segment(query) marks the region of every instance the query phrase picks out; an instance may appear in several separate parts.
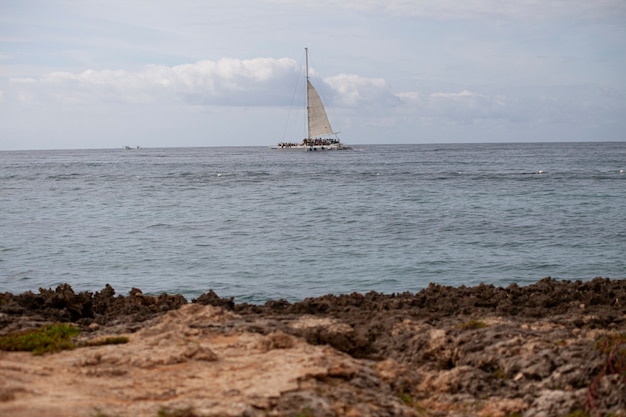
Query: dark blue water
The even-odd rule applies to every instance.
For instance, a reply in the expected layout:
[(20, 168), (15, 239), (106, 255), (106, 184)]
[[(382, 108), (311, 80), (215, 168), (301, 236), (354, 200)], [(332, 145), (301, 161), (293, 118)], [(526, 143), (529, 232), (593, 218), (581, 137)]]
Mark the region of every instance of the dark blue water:
[(626, 278), (626, 173), (626, 142), (600, 143), (412, 145), (359, 146), (353, 151), (312, 153), (252, 147), (0, 152), (0, 290), (16, 293), (70, 283), (76, 291), (100, 291), (108, 282), (122, 295), (135, 286), (147, 293), (181, 293), (189, 300), (213, 288), (220, 296), (234, 296), (237, 302), (258, 302), (280, 298), (295, 300), (329, 293), (418, 291), (432, 282), (454, 286), (487, 283), (505, 286), (514, 282), (524, 286), (548, 275), (557, 279)]

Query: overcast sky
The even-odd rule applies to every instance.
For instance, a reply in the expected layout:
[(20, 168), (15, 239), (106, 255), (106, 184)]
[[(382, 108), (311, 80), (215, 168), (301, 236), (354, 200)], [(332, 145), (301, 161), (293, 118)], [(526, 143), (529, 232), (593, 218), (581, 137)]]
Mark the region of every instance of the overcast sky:
[(335, 129), (346, 144), (626, 140), (626, 1), (622, 0), (215, 0), (0, 0), (0, 150), (29, 149), (148, 147), (270, 145), (283, 140), (300, 140), (305, 133), (291, 130), (288, 120), (299, 120), (291, 105), (301, 109), (303, 67), (304, 47), (309, 47), (310, 66)]

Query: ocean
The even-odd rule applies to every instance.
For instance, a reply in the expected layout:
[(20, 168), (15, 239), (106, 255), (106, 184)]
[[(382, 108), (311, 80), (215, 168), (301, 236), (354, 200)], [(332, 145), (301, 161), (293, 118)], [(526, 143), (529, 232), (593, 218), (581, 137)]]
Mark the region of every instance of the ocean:
[(626, 142), (580, 143), (377, 145), (354, 146), (353, 151), (307, 152), (275, 150), (264, 147), (231, 147), (31, 151), (0, 151), (0, 292), (23, 293), (68, 283), (77, 291), (99, 291), (108, 283), (121, 295), (135, 287), (147, 294), (183, 294), (189, 301), (212, 289), (221, 297), (234, 297), (236, 302), (262, 303), (271, 299), (300, 300), (318, 295), (376, 291), (381, 293), (416, 292), (433, 283), (451, 286), (530, 284), (544, 277), (589, 280), (597, 276), (626, 279), (626, 172)]

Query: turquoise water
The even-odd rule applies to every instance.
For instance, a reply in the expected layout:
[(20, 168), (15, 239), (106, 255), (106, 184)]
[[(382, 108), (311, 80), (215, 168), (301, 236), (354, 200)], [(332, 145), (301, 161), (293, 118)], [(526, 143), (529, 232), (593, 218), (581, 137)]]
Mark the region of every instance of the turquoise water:
[(146, 293), (181, 293), (189, 300), (213, 288), (220, 296), (233, 296), (237, 302), (260, 302), (281, 297), (292, 301), (329, 293), (418, 291), (432, 282), (454, 286), (487, 283), (498, 285), (527, 284), (549, 275), (557, 279), (626, 278), (626, 173), (626, 142), (602, 143), (407, 145), (356, 146), (354, 151), (312, 153), (253, 147), (0, 152), (0, 290), (16, 293), (70, 283), (75, 290), (100, 291), (108, 282), (121, 294), (136, 286)]

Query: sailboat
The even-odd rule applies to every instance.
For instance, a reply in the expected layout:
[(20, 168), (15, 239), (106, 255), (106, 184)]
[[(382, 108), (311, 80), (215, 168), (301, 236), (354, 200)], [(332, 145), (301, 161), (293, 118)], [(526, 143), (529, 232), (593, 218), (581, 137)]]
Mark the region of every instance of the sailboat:
[(300, 142), (279, 142), (275, 149), (302, 150), (310, 151), (329, 150), (345, 150), (351, 148), (342, 144), (337, 134), (339, 132), (334, 132), (329, 121), (324, 105), (318, 93), (309, 78), (308, 52), (308, 48), (305, 48), (306, 80), (306, 90), (307, 104), (306, 108), (307, 114), (307, 137)]

